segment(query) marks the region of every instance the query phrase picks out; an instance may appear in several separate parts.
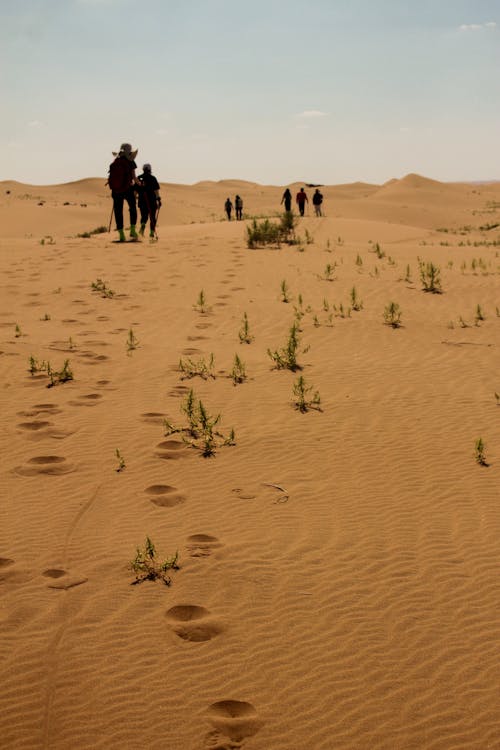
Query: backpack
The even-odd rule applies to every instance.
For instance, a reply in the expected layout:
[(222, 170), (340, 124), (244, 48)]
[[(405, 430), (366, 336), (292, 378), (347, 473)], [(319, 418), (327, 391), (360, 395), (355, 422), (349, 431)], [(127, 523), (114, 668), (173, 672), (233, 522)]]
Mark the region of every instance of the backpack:
[(108, 184), (112, 192), (116, 192), (118, 193), (125, 192), (132, 186), (130, 163), (126, 158), (121, 157), (117, 157), (109, 167), (109, 171)]

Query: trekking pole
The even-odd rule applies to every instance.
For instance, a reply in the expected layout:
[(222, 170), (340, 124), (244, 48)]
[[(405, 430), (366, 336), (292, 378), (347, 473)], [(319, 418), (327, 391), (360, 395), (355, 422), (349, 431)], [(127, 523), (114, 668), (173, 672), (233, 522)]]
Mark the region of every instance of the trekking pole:
[(108, 233), (110, 233), (111, 229), (112, 222), (114, 211), (114, 203), (113, 203), (111, 212), (109, 224), (108, 229)]
[(156, 230), (158, 223), (158, 219), (161, 208), (161, 203), (156, 213), (155, 222), (155, 237), (158, 242), (158, 235)]

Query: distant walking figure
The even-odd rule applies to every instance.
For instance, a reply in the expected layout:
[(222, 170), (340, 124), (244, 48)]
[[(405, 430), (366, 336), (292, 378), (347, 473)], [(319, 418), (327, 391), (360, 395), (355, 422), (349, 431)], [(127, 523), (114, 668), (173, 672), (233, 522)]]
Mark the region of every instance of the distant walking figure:
[(155, 233), (157, 210), (161, 205), (160, 186), (156, 178), (152, 173), (152, 169), (150, 163), (143, 164), (143, 173), (139, 175), (137, 188), (138, 192), (138, 204), (141, 215), (141, 222), (140, 233), (143, 237), (148, 217), (150, 222), (150, 238), (155, 238)]
[(298, 193), (297, 192), (296, 200), (299, 210), (301, 216), (304, 216), (304, 211), (306, 202), (308, 202), (308, 199), (303, 187), (302, 187)]
[(289, 189), (287, 188), (284, 192), (282, 197), (281, 204), (284, 204), (285, 211), (287, 211), (287, 212), (291, 211), (292, 195)]
[(316, 189), (312, 199), (312, 202), (314, 206), (315, 212), (316, 217), (322, 217), (322, 210), (321, 208), (323, 200), (323, 196), (319, 189)]
[(236, 220), (242, 220), (243, 202), (242, 198), (238, 195), (236, 195), (235, 200), (235, 206)]
[(136, 177), (135, 173), (136, 167), (135, 159), (138, 150), (132, 150), (132, 146), (127, 143), (122, 143), (119, 152), (113, 152), (115, 159), (109, 167), (108, 184), (112, 192), (114, 214), (120, 242), (125, 242), (123, 211), (124, 201), (128, 202), (130, 217), (130, 238), (134, 240), (139, 239), (136, 231), (137, 213), (135, 191)]
[(233, 206), (233, 205), (229, 197), (228, 197), (224, 205), (225, 211), (227, 215), (228, 220), (230, 221), (231, 219), (231, 214)]

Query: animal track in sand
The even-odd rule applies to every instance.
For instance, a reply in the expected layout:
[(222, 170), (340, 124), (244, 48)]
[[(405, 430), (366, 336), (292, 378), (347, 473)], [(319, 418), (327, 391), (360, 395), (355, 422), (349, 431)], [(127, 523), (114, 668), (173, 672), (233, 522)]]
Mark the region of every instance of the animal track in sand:
[(42, 572), (43, 576), (50, 579), (50, 582), (47, 584), (49, 588), (63, 590), (67, 590), (87, 582), (87, 578), (83, 576), (71, 575), (67, 570), (56, 568), (51, 568)]
[(187, 454), (187, 448), (185, 444), (176, 440), (164, 440), (156, 446), (157, 449), (155, 453), (160, 458), (170, 460), (179, 459)]
[[(201, 341), (208, 340), (208, 337), (201, 335), (189, 335), (191, 336), (187, 336), (187, 340), (190, 341)], [(199, 350), (194, 350), (197, 351), (200, 353)]]
[(22, 466), (15, 467), (14, 472), (21, 476), (28, 476), (44, 475), (57, 476), (73, 472), (76, 470), (74, 465), (67, 461), (65, 457), (54, 455), (44, 455), (40, 456), (36, 456), (30, 459)]
[[(217, 731), (234, 742), (240, 743), (246, 738), (254, 735), (261, 727), (263, 722), (259, 719), (258, 714), (254, 706), (250, 703), (242, 701), (232, 700), (223, 700), (212, 704), (208, 710), (208, 720)], [(216, 748), (217, 747), (232, 747), (220, 743), (220, 739), (212, 733), (207, 737), (207, 741), (211, 741), (212, 745), (206, 744), (206, 747)], [(219, 745), (212, 744), (219, 740)]]
[(207, 557), (211, 555), (213, 550), (223, 546), (216, 536), (200, 533), (191, 535), (187, 539), (186, 549), (191, 557)]
[(146, 494), (151, 495), (150, 501), (157, 506), (162, 507), (172, 507), (184, 503), (187, 498), (174, 487), (167, 485), (158, 484), (149, 486), (145, 490)]
[(56, 404), (48, 403), (43, 403), (41, 404), (37, 404), (32, 407), (28, 410), (17, 412), (17, 415), (21, 417), (35, 417), (41, 414), (56, 415), (62, 413), (62, 410), (58, 408)]
[(256, 495), (246, 492), (241, 488), (234, 488), (233, 487), (232, 492), (242, 499), (246, 500), (249, 499), (255, 499)]
[(82, 364), (95, 365), (105, 361), (109, 360), (109, 357), (105, 355), (98, 355), (93, 352), (89, 351), (85, 351), (76, 355), (81, 361), (82, 359)]
[(73, 406), (82, 406), (91, 407), (96, 406), (99, 400), (103, 398), (102, 394), (92, 393), (90, 394), (82, 395), (77, 397), (77, 400), (70, 401), (69, 404)]
[(142, 421), (153, 424), (163, 424), (163, 422), (166, 417), (166, 413), (156, 412), (149, 412), (141, 414)]
[(223, 630), (221, 624), (215, 620), (207, 609), (201, 606), (193, 605), (177, 605), (166, 611), (166, 616), (174, 633), (181, 639), (186, 641), (199, 643), (208, 641), (220, 634)]

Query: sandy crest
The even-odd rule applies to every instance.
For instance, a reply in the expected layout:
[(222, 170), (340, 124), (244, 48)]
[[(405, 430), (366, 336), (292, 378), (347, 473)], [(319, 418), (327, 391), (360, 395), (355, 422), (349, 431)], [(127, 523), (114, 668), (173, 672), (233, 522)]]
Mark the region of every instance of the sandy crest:
[[(235, 182), (165, 185), (158, 244), (114, 244), (114, 235), (75, 236), (109, 222), (109, 197), (102, 180), (91, 179), (57, 187), (0, 184), (2, 297), (0, 307), (1, 437), (0, 574), (3, 683), (0, 699), (1, 748), (20, 750), (120, 749), (244, 750), (482, 750), (500, 747), (498, 582), (500, 514), (498, 498), (500, 455), (499, 306), (500, 230), (500, 189), (498, 185), (445, 185), (413, 175), (385, 186), (325, 186), (325, 219), (306, 218), (299, 224), (302, 246), (247, 250), (244, 223), (221, 222), (224, 198), (240, 190), (249, 216), (278, 213), (283, 188)], [(176, 435), (164, 436), (163, 419), (182, 424), (181, 404), (191, 386), (212, 414), (221, 414), (221, 432), (236, 431), (236, 443), (205, 459)], [(134, 587), (128, 564), (148, 534), (164, 556), (179, 551), (180, 570), (173, 573), (171, 587), (148, 581)], [(284, 346), (301, 294), (299, 373), (273, 370), (266, 350)], [(47, 375), (27, 372), (30, 355), (58, 367), (69, 357), (75, 380), (47, 389)], [(292, 387), (300, 373), (320, 393), (323, 410), (302, 414), (293, 408)], [(181, 380), (179, 358), (206, 359), (213, 353), (217, 378)], [(417, 258), (440, 265), (443, 295), (421, 291)], [(401, 305), (403, 326), (397, 330), (383, 324), (383, 310), (391, 300)], [(228, 377), (236, 352), (246, 364), (247, 382), (234, 386)], [(488, 467), (476, 464), (473, 444), (479, 436), (484, 439)], [(253, 341), (240, 345), (238, 334), (246, 311)], [(107, 299), (90, 289), (99, 277), (116, 293)], [(349, 305), (353, 286), (363, 308), (340, 318)], [(209, 309), (202, 314), (193, 308), (203, 288)], [(139, 347), (127, 354), (126, 339), (132, 327)], [(291, 301), (280, 301), (280, 281), (287, 280)], [(117, 447), (126, 461), (126, 470), (117, 473)], [(327, 263), (335, 267), (332, 281), (325, 279)], [(474, 325), (477, 304), (486, 318)]]

